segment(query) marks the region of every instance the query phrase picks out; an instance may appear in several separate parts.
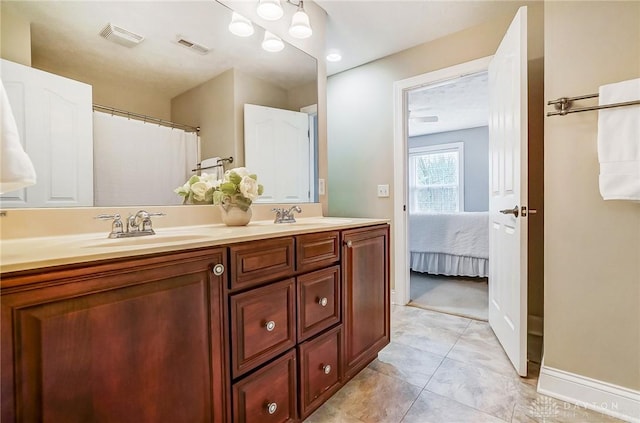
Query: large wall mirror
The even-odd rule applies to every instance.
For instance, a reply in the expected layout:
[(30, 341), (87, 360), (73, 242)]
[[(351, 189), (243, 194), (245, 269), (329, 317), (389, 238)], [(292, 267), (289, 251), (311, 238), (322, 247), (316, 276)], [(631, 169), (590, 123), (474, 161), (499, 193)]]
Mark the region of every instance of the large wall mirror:
[[(25, 149), (34, 162), (38, 176), (38, 184), (23, 191), (5, 194), (0, 201), (0, 207), (21, 207), (163, 205), (181, 204), (182, 198), (172, 191), (189, 177), (201, 162), (210, 165), (220, 158), (224, 168), (214, 168), (211, 172), (245, 165), (244, 104), (309, 114), (312, 133), (317, 95), (317, 63), (313, 57), (288, 44), (279, 52), (265, 51), (261, 46), (266, 31), (254, 24), (255, 33), (247, 38), (234, 35), (228, 29), (233, 14), (229, 8), (215, 1), (1, 1), (3, 59), (12, 59), (4, 53), (18, 49), (29, 49), (31, 63), (15, 64), (3, 60), (0, 72), (22, 136), (26, 139)], [(36, 103), (49, 105), (44, 113), (34, 102), (24, 84), (36, 85), (43, 90), (45, 98)], [(47, 132), (49, 139), (46, 146), (35, 146), (34, 132)], [(312, 151), (308, 165), (313, 188), (317, 159)], [(72, 136), (74, 130), (89, 130), (89, 141)], [(49, 75), (63, 81), (54, 88), (47, 88)], [(270, 160), (260, 160), (261, 173), (269, 174)], [(90, 112), (74, 112), (76, 91), (83, 109)], [(13, 77), (21, 78), (30, 71), (37, 74), (17, 83)], [(90, 187), (90, 194), (77, 194), (83, 186)], [(47, 179), (56, 171), (61, 175), (52, 182)], [(177, 173), (177, 182), (162, 182)], [(294, 201), (315, 201), (311, 195)], [(126, 125), (128, 121), (144, 126), (131, 128)], [(65, 85), (68, 81), (81, 83), (79, 87)], [(156, 127), (166, 131), (157, 133), (147, 129)], [(31, 116), (37, 108), (41, 116)], [(8, 27), (12, 37), (4, 36)], [(83, 90), (88, 87), (89, 101)], [(81, 127), (88, 121), (89, 129)]]

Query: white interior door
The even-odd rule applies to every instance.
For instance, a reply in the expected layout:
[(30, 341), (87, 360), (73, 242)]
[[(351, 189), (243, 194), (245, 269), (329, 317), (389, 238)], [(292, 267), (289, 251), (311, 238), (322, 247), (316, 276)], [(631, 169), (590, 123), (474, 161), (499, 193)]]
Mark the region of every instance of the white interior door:
[(93, 146), (92, 123), (92, 87), (86, 84), (6, 60), (1, 61), (1, 76), (18, 126), (18, 130), (23, 146), (33, 163), (37, 176), (37, 184), (18, 191), (5, 194), (0, 198), (3, 207), (58, 207), (93, 206)]
[(245, 166), (253, 173), (258, 174), (258, 179), (264, 187), (264, 194), (255, 201), (261, 203), (290, 203), (309, 202), (311, 193), (309, 164), (311, 151), (311, 145), (309, 137), (309, 119), (306, 113), (254, 105), (245, 104), (244, 109), (245, 141)]
[(527, 8), (522, 6), (517, 13), (489, 66), (489, 85), (490, 107), (489, 127), (490, 141), (490, 221), (489, 322), (497, 337), (518, 373), (524, 377), (527, 373), (527, 215), (526, 211), (527, 191), (527, 118)]

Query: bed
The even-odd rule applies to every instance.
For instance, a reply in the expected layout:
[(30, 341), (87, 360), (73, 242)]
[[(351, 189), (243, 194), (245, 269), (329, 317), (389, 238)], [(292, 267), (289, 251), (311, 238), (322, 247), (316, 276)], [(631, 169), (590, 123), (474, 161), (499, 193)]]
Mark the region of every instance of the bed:
[(454, 276), (488, 277), (489, 263), (489, 221), (488, 212), (464, 212), (460, 213), (430, 213), (410, 214), (409, 219), (410, 268), (415, 271), (436, 274)]

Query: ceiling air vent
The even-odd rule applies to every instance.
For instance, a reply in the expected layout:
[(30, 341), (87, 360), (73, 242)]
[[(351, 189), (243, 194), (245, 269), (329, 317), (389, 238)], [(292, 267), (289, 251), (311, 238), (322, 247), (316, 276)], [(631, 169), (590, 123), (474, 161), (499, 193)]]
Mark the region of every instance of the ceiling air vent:
[(179, 35), (177, 38), (177, 43), (181, 45), (186, 48), (203, 55), (208, 53), (211, 49), (201, 44), (188, 40), (185, 38)]
[(100, 32), (100, 36), (106, 39), (127, 47), (133, 47), (135, 46), (144, 40), (144, 37), (140, 35), (127, 30), (117, 26), (110, 23), (105, 26), (105, 28)]

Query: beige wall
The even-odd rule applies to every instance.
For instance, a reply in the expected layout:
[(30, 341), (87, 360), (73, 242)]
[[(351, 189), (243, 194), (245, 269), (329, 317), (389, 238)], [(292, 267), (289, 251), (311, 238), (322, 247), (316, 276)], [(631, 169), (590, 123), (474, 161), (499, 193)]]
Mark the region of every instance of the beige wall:
[(200, 127), (201, 149), (201, 158), (236, 156), (235, 142), (236, 138), (234, 104), (234, 85), (235, 73), (233, 69), (229, 69), (216, 77), (173, 98), (171, 102), (171, 120), (193, 126)]
[[(390, 198), (377, 198), (377, 184), (388, 184), (393, 188), (393, 82), (494, 54), (515, 13), (515, 9), (501, 17), (485, 23), (332, 76), (328, 80), (327, 96), (328, 102), (329, 215), (340, 216), (393, 218), (393, 191)], [(543, 18), (544, 4), (540, 2), (528, 7), (529, 39), (529, 86), (533, 99), (540, 100), (543, 89)], [(542, 250), (542, 224), (531, 218), (534, 233), (530, 243), (530, 263), (534, 266), (530, 279), (530, 313), (541, 318), (543, 313)], [(534, 104), (530, 111), (530, 148), (535, 158), (542, 158), (542, 105)], [(532, 163), (533, 176), (530, 180), (530, 192), (536, 197), (531, 199), (531, 207), (542, 209), (542, 163)]]
[(7, 60), (27, 66), (31, 66), (31, 46), (30, 23), (26, 20), (2, 7), (0, 2), (0, 57)]
[[(561, 117), (545, 118), (545, 301), (544, 358), (546, 366), (632, 389), (640, 390), (640, 204), (621, 201), (602, 201), (598, 191), (597, 126), (598, 112), (585, 112)], [(548, 2), (545, 9), (545, 99), (550, 100), (565, 96), (575, 96), (597, 92), (599, 85), (640, 77), (640, 2)]]

